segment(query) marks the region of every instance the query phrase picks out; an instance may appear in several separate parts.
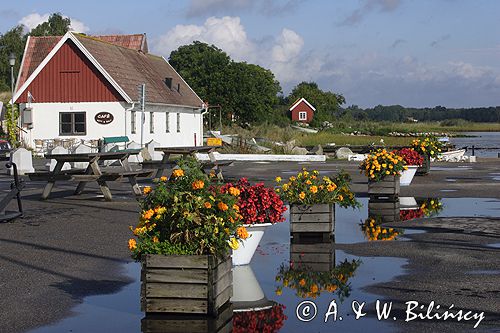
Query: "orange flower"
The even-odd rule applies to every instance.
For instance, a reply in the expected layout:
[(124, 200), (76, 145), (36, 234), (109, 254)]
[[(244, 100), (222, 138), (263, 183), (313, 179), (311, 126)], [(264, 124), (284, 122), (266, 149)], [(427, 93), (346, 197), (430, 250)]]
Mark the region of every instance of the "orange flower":
[(192, 183), (192, 189), (196, 190), (201, 189), (203, 189), (205, 184), (204, 183), (202, 180), (197, 180)]
[(327, 186), (327, 191), (330, 192), (334, 191), (337, 187), (337, 185), (333, 183), (332, 183), (328, 185)]
[(237, 230), (237, 234), (239, 238), (243, 239), (247, 239), (249, 236), (247, 229), (244, 227), (238, 227)]
[(301, 279), (299, 282), (300, 287), (301, 286), (304, 286), (306, 283), (305, 279)]
[(318, 286), (315, 284), (314, 283), (311, 287), (311, 292), (314, 293), (318, 292)]
[(299, 194), (299, 198), (303, 200), (305, 197), (306, 196), (304, 192), (302, 192)]
[(339, 201), (343, 201), (344, 200), (343, 196), (339, 194), (337, 197), (337, 198)]
[(205, 202), (204, 205), (205, 208), (210, 209), (212, 206), (210, 202)]
[(129, 251), (130, 249), (131, 251), (137, 248), (137, 244), (135, 239), (129, 239), (128, 244)]
[(314, 194), (318, 192), (318, 187), (316, 186), (311, 186), (310, 188), (310, 192)]
[(337, 286), (335, 285), (328, 285), (326, 289), (327, 289), (328, 292), (334, 292), (337, 288)]
[(225, 211), (228, 210), (228, 205), (222, 202), (219, 202), (217, 206), (218, 206), (218, 207), (221, 211)]
[(165, 176), (161, 176), (163, 177), (160, 177), (160, 181), (164, 182), (168, 180), (169, 179)]
[(233, 209), (237, 212), (241, 211), (240, 210), (238, 205), (234, 204), (233, 207)]
[(181, 169), (175, 169), (172, 173), (172, 175), (176, 178), (184, 176), (184, 171)]
[(240, 191), (239, 189), (234, 187), (230, 187), (228, 191), (231, 195), (235, 196), (239, 196), (240, 195)]
[(154, 214), (154, 210), (150, 209), (147, 211), (143, 212), (143, 217), (146, 221), (147, 220), (151, 219)]
[(159, 241), (158, 237), (157, 236), (153, 236), (152, 239), (153, 243), (158, 243)]
[(149, 193), (152, 191), (152, 188), (148, 186), (147, 186), (143, 189), (143, 193), (147, 195)]

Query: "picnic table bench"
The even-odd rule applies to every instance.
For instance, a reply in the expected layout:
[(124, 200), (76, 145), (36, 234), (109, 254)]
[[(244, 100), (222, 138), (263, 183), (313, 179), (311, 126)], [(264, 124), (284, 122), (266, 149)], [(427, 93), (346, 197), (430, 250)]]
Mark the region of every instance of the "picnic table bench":
[[(112, 201), (112, 195), (106, 182), (119, 180), (126, 177), (131, 184), (134, 194), (141, 197), (142, 193), (137, 181), (136, 177), (148, 177), (152, 174), (152, 170), (132, 170), (128, 162), (128, 157), (135, 152), (122, 152), (93, 153), (71, 154), (45, 154), (46, 159), (55, 159), (57, 162), (53, 172), (37, 172), (29, 174), (30, 180), (36, 180), (47, 181), (42, 194), (42, 200), (46, 200), (49, 196), (53, 188), (56, 181), (66, 180), (79, 182), (74, 193), (77, 195), (82, 193), (85, 187), (87, 182), (96, 181), (99, 185), (106, 201)], [(98, 162), (107, 160), (118, 160), (122, 166), (122, 170), (110, 172), (101, 170)], [(79, 169), (75, 170), (61, 171), (65, 162), (89, 162), (87, 169)]]
[(155, 178), (160, 178), (163, 174), (165, 170), (175, 167), (178, 163), (169, 160), (171, 155), (193, 156), (196, 153), (208, 153), (211, 162), (202, 162), (202, 169), (204, 170), (209, 168), (215, 171), (220, 180), (222, 177), (222, 167), (232, 164), (234, 161), (217, 161), (212, 153), (216, 147), (208, 146), (187, 146), (185, 147), (156, 147), (154, 151), (159, 151), (163, 153), (162, 161), (146, 161), (142, 162), (143, 168), (147, 168), (156, 169)]

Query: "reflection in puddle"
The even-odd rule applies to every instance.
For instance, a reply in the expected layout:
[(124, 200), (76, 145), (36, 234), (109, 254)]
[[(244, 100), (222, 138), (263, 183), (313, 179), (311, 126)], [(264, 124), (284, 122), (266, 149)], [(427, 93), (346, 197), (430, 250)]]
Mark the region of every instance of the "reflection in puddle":
[[(234, 271), (236, 292), (233, 297), (234, 304), (215, 319), (181, 316), (145, 316), (140, 310), (140, 265), (136, 263), (125, 264), (126, 275), (136, 280), (115, 294), (85, 297), (83, 303), (71, 309), (74, 315), (55, 324), (36, 329), (31, 332), (142, 332), (168, 332), (180, 331), (189, 332), (262, 332), (269, 328), (282, 332), (366, 332), (381, 331), (388, 332), (396, 330), (390, 322), (378, 321), (369, 315), (361, 320), (355, 320), (353, 316), (344, 316), (342, 321), (324, 323), (324, 316), (331, 301), (337, 300), (340, 315), (351, 312), (350, 305), (353, 300), (364, 301), (369, 304), (381, 297), (366, 292), (366, 287), (381, 282), (387, 282), (404, 273), (403, 267), (408, 261), (400, 258), (354, 256), (335, 249), (335, 244), (366, 242), (366, 231), (359, 226), (372, 218), (368, 213), (369, 202), (368, 198), (359, 198), (364, 207), (359, 210), (336, 208), (335, 242), (318, 244), (290, 244), (288, 213), (287, 221), (268, 228), (250, 266), (238, 266)], [(431, 216), (445, 217), (478, 215), (500, 217), (499, 203), (498, 199), (464, 198), (425, 199), (408, 198), (401, 200), (399, 207), (386, 215), (405, 221), (418, 217), (425, 226), (425, 218)], [(307, 324), (298, 320), (295, 313), (297, 305), (305, 299), (315, 298), (319, 316)], [(470, 274), (499, 274), (498, 270), (488, 271), (471, 271)], [(419, 233), (423, 231), (406, 229), (404, 235)], [(348, 285), (348, 292), (342, 293), (342, 300), (338, 292)], [(500, 243), (485, 245), (491, 248), (500, 248)], [(301, 263), (310, 266), (309, 270), (301, 269)], [(377, 225), (374, 221), (373, 226), (368, 223), (370, 230)], [(382, 234), (382, 227), (377, 237)], [(241, 281), (236, 280), (239, 274)]]
[(444, 190), (440, 190), (440, 192), (455, 192), (458, 190), (454, 189), (442, 189)]
[(475, 274), (478, 275), (495, 275), (500, 274), (500, 270), (477, 270), (475, 271), (470, 271), (466, 273), (471, 274), (473, 275)]

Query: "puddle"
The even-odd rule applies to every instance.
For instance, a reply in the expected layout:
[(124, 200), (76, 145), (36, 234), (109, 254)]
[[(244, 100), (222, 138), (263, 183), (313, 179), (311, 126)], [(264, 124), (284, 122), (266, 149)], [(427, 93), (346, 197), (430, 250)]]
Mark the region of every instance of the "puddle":
[(454, 192), (458, 190), (455, 189), (442, 189), (444, 190), (440, 190), (440, 192)]
[(446, 178), (446, 181), (449, 182), (456, 182), (457, 180), (456, 179)]
[(496, 181), (500, 181), (500, 176), (497, 177), (497, 176), (491, 178)]
[(466, 273), (472, 275), (476, 274), (479, 275), (495, 275), (500, 274), (500, 270), (479, 270), (475, 271), (470, 271)]
[(472, 167), (466, 166), (448, 167), (437, 167), (431, 166), (430, 170), (433, 171), (457, 171), (461, 172), (465, 170), (472, 170)]
[[(287, 210), (287, 221), (273, 226), (267, 229), (248, 270), (253, 277), (260, 291), (259, 298), (260, 303), (264, 294), (266, 307), (259, 307), (260, 311), (266, 311), (280, 317), (280, 332), (327, 332), (336, 331), (363, 332), (378, 331), (391, 332), (397, 330), (390, 321), (378, 321), (371, 315), (356, 321), (352, 315), (351, 304), (354, 300), (362, 301), (372, 304), (380, 297), (366, 292), (366, 287), (377, 283), (389, 281), (405, 273), (403, 267), (408, 261), (400, 258), (384, 257), (361, 257), (350, 255), (334, 248), (334, 243), (321, 253), (321, 257), (328, 256), (327, 261), (313, 269), (302, 269), (294, 260), (294, 269), (290, 270), (290, 259), (299, 252), (302, 258), (304, 248), (294, 249), (295, 244), (290, 244), (289, 229), (289, 214)], [(33, 330), (32, 333), (67, 332), (140, 332), (144, 314), (140, 310), (140, 264), (131, 263), (124, 266), (125, 273), (136, 280), (115, 294), (85, 297), (83, 302), (72, 309), (74, 315), (57, 323)], [(500, 200), (479, 198), (412, 198), (415, 203), (413, 209), (395, 209), (378, 216), (382, 219), (390, 219), (396, 216), (403, 221), (415, 218), (423, 218), (422, 225), (428, 217), (478, 216), (479, 214), (494, 217), (500, 217)], [(363, 206), (360, 210), (336, 208), (336, 224), (335, 243), (339, 244), (363, 242), (367, 241), (366, 223), (370, 223), (378, 207), (370, 204), (368, 198), (359, 198)], [(303, 300), (314, 300), (317, 307), (317, 317), (309, 322), (301, 322), (296, 315), (296, 308)], [(339, 315), (343, 320), (324, 322), (324, 316), (332, 299), (337, 302)], [(252, 313), (238, 307), (232, 315), (233, 324), (237, 326), (254, 317)], [(338, 269), (344, 269), (346, 280), (341, 284), (333, 285), (323, 279), (325, 273), (337, 277)], [(407, 236), (425, 231), (408, 229), (396, 236), (396, 240), (407, 241)], [(469, 271), (469, 274), (500, 274), (499, 270), (485, 271)], [(299, 289), (303, 286), (301, 274), (307, 274), (308, 280), (303, 283), (313, 291)], [(189, 332), (193, 331), (195, 326), (182, 326), (184, 331)], [(486, 245), (492, 248), (500, 248), (500, 243)], [(315, 291), (311, 296), (303, 293)], [(313, 259), (312, 263), (317, 264), (319, 260)], [(168, 325), (167, 319), (163, 324)], [(370, 233), (370, 237), (377, 237)]]

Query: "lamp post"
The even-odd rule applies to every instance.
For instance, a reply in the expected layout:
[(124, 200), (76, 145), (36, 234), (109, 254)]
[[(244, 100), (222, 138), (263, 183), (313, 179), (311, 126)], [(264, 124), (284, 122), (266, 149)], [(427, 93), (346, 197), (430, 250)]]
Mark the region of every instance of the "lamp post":
[(14, 66), (16, 61), (16, 57), (14, 53), (15, 52), (11, 52), (8, 57), (9, 63), (11, 70), (11, 91), (12, 95), (11, 112), (11, 125), (13, 128), (15, 134), (14, 119), (14, 71)]

